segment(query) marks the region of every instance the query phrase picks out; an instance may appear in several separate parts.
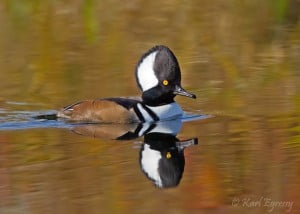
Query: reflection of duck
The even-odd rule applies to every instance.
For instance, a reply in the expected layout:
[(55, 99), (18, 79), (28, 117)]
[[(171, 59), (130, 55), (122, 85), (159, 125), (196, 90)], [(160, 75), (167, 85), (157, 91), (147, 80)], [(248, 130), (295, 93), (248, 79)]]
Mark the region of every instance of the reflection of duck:
[(156, 123), (151, 123), (129, 124), (78, 124), (73, 126), (72, 129), (73, 132), (80, 135), (93, 137), (97, 138), (101, 138), (119, 140), (131, 140), (145, 135), (152, 132), (168, 133), (173, 135), (177, 135), (182, 127), (182, 123), (180, 119), (176, 119), (178, 120), (163, 121)]
[(188, 146), (197, 144), (197, 138), (183, 141), (179, 141), (175, 136), (171, 134), (161, 133), (149, 133), (144, 136), (144, 143), (141, 148), (139, 161), (142, 170), (147, 177), (152, 180), (155, 185), (160, 188), (165, 188), (177, 186), (181, 180), (184, 169), (185, 162), (184, 155), (184, 148), (188, 147)]
[(184, 149), (189, 146), (198, 144), (197, 138), (181, 141), (176, 138), (176, 136), (179, 132), (182, 126), (182, 122), (179, 118), (178, 120), (165, 121), (154, 123), (130, 124), (126, 125), (116, 124), (114, 125), (94, 124), (74, 126), (73, 131), (77, 134), (103, 138), (103, 137), (118, 140), (129, 140), (144, 136), (144, 142), (141, 147), (139, 161), (141, 169), (143, 172), (157, 187), (162, 188), (174, 187), (178, 185), (182, 177), (185, 163), (184, 154)]
[(196, 96), (184, 90), (181, 86), (181, 73), (179, 64), (173, 52), (168, 47), (160, 45), (152, 48), (142, 56), (137, 64), (135, 74), (137, 83), (142, 93), (141, 99), (116, 97), (117, 98), (109, 98), (90, 100), (84, 100), (68, 106), (63, 109), (56, 114), (52, 115), (42, 115), (35, 117), (38, 119), (52, 119), (63, 118), (74, 121), (105, 123), (123, 123), (146, 122), (150, 122), (167, 120), (180, 118), (182, 116), (183, 112), (181, 108), (174, 100), (175, 95), (180, 95), (192, 98), (196, 98)]

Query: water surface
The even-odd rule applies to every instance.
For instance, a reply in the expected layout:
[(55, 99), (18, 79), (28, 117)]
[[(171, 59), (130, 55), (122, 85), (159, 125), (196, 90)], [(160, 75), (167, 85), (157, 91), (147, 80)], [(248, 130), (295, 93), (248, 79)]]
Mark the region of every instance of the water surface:
[[(251, 212), (260, 213), (299, 213), (300, 139), (300, 52), (299, 3), (295, 1), (263, 1), (224, 2), (225, 1), (190, 1), (185, 3), (173, 1), (134, 1), (125, 5), (118, 1), (4, 1), (0, 3), (0, 159), (0, 213), (126, 213), (188, 213), (214, 212), (231, 213)], [(41, 113), (52, 113), (64, 106), (82, 99), (140, 95), (133, 76), (135, 65), (142, 53), (158, 43), (169, 46), (177, 56), (182, 70), (182, 86), (197, 95), (196, 100), (179, 97), (175, 99), (189, 115), (203, 115), (196, 120), (184, 118), (183, 122), (164, 125), (162, 134), (141, 133), (136, 126), (116, 126), (73, 124), (63, 121), (40, 121), (32, 118)], [(148, 148), (155, 148), (154, 154), (162, 150), (166, 162), (175, 159), (170, 166), (173, 170), (162, 170), (172, 176), (168, 187), (148, 176), (141, 164), (141, 154)], [(115, 140), (129, 131), (137, 136), (120, 140)], [(156, 130), (147, 125), (139, 130)]]

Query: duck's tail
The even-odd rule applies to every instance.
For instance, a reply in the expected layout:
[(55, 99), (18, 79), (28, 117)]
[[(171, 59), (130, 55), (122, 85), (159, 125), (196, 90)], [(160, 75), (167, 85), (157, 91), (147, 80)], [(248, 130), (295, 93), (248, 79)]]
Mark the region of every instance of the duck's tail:
[(33, 118), (37, 120), (57, 120), (58, 118), (57, 114), (55, 113), (51, 113), (53, 114), (46, 114), (34, 116)]

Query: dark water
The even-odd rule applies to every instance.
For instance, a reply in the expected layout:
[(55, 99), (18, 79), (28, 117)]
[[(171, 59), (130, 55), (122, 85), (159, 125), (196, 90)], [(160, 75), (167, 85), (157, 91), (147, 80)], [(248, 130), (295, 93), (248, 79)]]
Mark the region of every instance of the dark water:
[[(300, 42), (299, 1), (244, 1), (240, 2), (210, 1), (191, 1), (183, 3), (176, 1), (134, 1), (125, 4), (120, 1), (1, 1), (0, 9), (0, 213), (162, 213), (289, 213), (300, 213), (300, 189)], [(60, 120), (56, 121), (34, 120), (34, 116), (43, 113), (52, 113), (63, 106), (82, 99), (121, 96), (134, 96), (139, 94), (133, 74), (136, 62), (145, 51), (158, 43), (170, 46), (178, 58), (182, 71), (182, 86), (197, 95), (197, 100), (178, 97), (177, 101), (187, 113), (182, 120), (153, 125), (148, 124), (124, 126), (118, 125), (73, 124)], [(159, 153), (164, 158), (164, 165), (161, 169), (162, 180), (157, 179), (157, 174), (150, 176), (151, 165)]]

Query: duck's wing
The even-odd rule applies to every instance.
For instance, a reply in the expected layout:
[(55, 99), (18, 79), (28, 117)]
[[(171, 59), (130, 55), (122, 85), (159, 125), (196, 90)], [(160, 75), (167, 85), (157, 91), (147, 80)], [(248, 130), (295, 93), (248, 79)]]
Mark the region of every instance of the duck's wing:
[(105, 98), (107, 99), (84, 100), (68, 106), (63, 109), (57, 113), (57, 117), (66, 118), (70, 120), (75, 121), (107, 123), (128, 123), (137, 122), (138, 120), (133, 108), (140, 102), (139, 100), (130, 98)]

